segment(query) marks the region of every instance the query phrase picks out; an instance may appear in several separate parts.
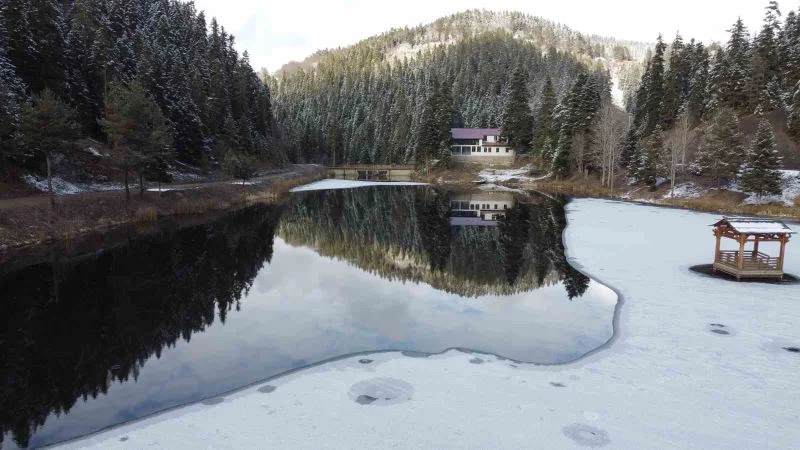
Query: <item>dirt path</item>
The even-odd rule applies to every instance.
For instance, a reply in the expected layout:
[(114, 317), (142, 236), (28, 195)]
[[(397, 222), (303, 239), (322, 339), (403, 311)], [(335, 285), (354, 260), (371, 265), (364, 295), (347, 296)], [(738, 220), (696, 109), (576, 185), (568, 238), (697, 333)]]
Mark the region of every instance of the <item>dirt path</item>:
[[(279, 171), (273, 171), (249, 180), (248, 185), (259, 185), (269, 181), (284, 178), (289, 178), (300, 175), (307, 175), (319, 170), (321, 166), (308, 164), (293, 164)], [(47, 207), (49, 200), (47, 193), (38, 193), (38, 194), (8, 199), (0, 199), (0, 211), (23, 208), (40, 207)], [(77, 194), (56, 195), (56, 201), (79, 199), (83, 201), (88, 199), (95, 200), (108, 200), (120, 195), (124, 188), (105, 191), (89, 191)], [(162, 184), (163, 191), (180, 191), (218, 186), (237, 184), (236, 180), (215, 180), (202, 182), (175, 184)], [(138, 195), (138, 184), (130, 186), (131, 196)], [(158, 185), (154, 183), (147, 183), (147, 189), (157, 189)]]

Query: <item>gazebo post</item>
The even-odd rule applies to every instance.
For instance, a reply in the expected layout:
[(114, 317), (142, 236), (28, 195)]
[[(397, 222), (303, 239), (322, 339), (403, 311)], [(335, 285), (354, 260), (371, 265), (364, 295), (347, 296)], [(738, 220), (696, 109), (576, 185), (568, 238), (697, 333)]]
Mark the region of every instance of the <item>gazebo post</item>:
[(754, 248), (753, 252), (752, 257), (753, 260), (757, 259), (757, 258), (759, 251), (759, 240), (758, 236), (755, 236), (754, 239)]
[(721, 231), (719, 228), (715, 228), (714, 233), (716, 237), (716, 244), (714, 262), (717, 263), (720, 261), (721, 235)]
[(744, 250), (745, 244), (747, 237), (745, 234), (740, 234), (739, 239), (739, 244), (740, 242), (738, 257), (737, 265), (739, 272), (737, 275), (737, 280), (740, 280), (741, 276), (740, 274), (743, 270), (744, 266)]
[(781, 246), (780, 253), (778, 261), (778, 270), (782, 272), (783, 270), (784, 261), (785, 253), (785, 249), (788, 239), (786, 236), (782, 236), (780, 242), (781, 240)]

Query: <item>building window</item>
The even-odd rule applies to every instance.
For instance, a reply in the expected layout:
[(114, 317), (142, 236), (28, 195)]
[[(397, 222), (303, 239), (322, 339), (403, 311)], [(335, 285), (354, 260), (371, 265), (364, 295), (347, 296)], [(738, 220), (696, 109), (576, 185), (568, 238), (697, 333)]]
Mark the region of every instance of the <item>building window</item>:
[(499, 209), (497, 204), (495, 204), (494, 207), (495, 210), (498, 210)]
[(510, 151), (506, 148), (505, 151), (507, 153)]
[(496, 153), (499, 153), (500, 151), (499, 147), (496, 151)]

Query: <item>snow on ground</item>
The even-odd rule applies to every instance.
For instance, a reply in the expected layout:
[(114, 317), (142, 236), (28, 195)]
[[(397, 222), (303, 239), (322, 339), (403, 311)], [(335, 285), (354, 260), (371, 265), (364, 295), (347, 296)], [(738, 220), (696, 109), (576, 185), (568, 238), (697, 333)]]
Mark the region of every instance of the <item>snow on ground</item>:
[(684, 183), (676, 184), (674, 190), (666, 193), (663, 198), (667, 199), (670, 198), (696, 198), (700, 197), (705, 194), (708, 190), (699, 186), (693, 182), (686, 182)]
[(782, 185), (783, 191), (781, 195), (765, 196), (759, 199), (754, 194), (744, 200), (744, 203), (749, 204), (758, 204), (781, 203), (787, 206), (792, 206), (797, 198), (800, 194), (800, 171), (796, 170), (781, 170), (782, 174)]
[[(568, 204), (569, 225), (565, 234), (571, 263), (620, 291), (624, 299), (618, 312), (617, 337), (606, 347), (577, 362), (560, 366), (538, 366), (453, 350), (427, 358), (405, 356), (397, 352), (353, 356), (266, 381), (240, 391), (117, 428), (65, 446), (109, 449), (160, 448), (533, 448), (557, 449), (607, 446), (616, 449), (796, 448), (800, 438), (797, 374), (800, 369), (800, 355), (783, 349), (800, 346), (800, 286), (734, 282), (710, 278), (688, 271), (690, 265), (710, 262), (714, 245), (709, 226), (718, 215), (600, 200), (580, 199)], [(788, 247), (786, 271), (800, 274), (800, 244), (792, 242)]]
[(97, 158), (101, 158), (109, 155), (104, 155), (99, 151), (95, 148), (90, 146), (90, 147), (85, 148), (84, 151), (85, 152)]
[(386, 182), (360, 181), (333, 179), (326, 179), (309, 184), (297, 187), (291, 190), (291, 192), (298, 192), (322, 190), (358, 188), (372, 186), (394, 186), (409, 185), (416, 186), (423, 185), (426, 183), (408, 182)]
[(507, 182), (512, 180), (523, 181), (535, 181), (549, 177), (549, 175), (541, 177), (530, 177), (529, 174), (533, 169), (531, 165), (515, 169), (483, 169), (478, 175), (481, 180), (488, 183), (498, 183)]
[[(87, 191), (86, 189), (76, 184), (67, 181), (59, 177), (53, 177), (52, 182), (53, 189), (56, 194), (74, 194)], [(47, 192), (48, 190), (48, 179), (46, 178), (38, 177), (34, 175), (25, 175), (24, 178), (25, 182), (29, 185), (40, 191)]]
[(620, 74), (620, 70), (621, 69), (617, 68), (611, 71), (612, 75), (612, 79), (611, 94), (612, 103), (619, 108), (624, 110), (625, 108), (624, 92), (621, 87)]

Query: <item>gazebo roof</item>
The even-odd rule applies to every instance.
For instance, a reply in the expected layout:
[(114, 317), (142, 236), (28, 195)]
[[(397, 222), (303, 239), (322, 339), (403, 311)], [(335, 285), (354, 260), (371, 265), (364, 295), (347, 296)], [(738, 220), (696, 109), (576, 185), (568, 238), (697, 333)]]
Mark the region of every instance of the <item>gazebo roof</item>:
[(716, 227), (723, 225), (727, 225), (736, 232), (742, 234), (754, 235), (765, 234), (791, 234), (796, 233), (784, 223), (773, 219), (764, 218), (742, 217), (723, 217), (723, 219), (713, 225)]

